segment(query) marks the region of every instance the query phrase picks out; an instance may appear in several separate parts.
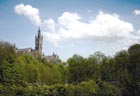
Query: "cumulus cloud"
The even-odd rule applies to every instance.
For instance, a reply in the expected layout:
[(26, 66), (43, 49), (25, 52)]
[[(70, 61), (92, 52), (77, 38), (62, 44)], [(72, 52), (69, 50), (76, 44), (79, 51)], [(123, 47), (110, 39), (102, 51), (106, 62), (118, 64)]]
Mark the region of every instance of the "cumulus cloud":
[(134, 10), (132, 13), (135, 15), (140, 15), (140, 10)]
[[(40, 26), (40, 24), (42, 28), (44, 32), (43, 31), (44, 39), (47, 41), (55, 45), (55, 46), (59, 46), (59, 42), (71, 39), (70, 40), (88, 39), (90, 40), (99, 41), (107, 43), (112, 43), (125, 44), (123, 45), (128, 46), (131, 44), (136, 43), (140, 41), (139, 39), (140, 35), (140, 30), (136, 31), (134, 31), (133, 25), (129, 22), (128, 22), (121, 20), (119, 15), (114, 13), (115, 14), (104, 13), (103, 11), (99, 11), (95, 18), (89, 18), (88, 22), (83, 22), (82, 19), (84, 18), (77, 13), (65, 12), (59, 17), (55, 20), (52, 18), (46, 19), (42, 19), (40, 18), (40, 14), (38, 9), (33, 7), (30, 5), (29, 5), (20, 4), (15, 6), (15, 13), (17, 13), (19, 15), (23, 15), (30, 19), (35, 25)], [(140, 14), (140, 10), (135, 10), (134, 9), (133, 14), (138, 15)]]
[(49, 20), (44, 19), (43, 22), (43, 27), (46, 29), (50, 29), (51, 31), (55, 30), (56, 24), (54, 20), (52, 19), (47, 19)]
[(45, 31), (44, 35), (47, 41), (54, 44), (54, 45), (58, 45), (60, 41), (68, 39), (92, 39), (98, 41), (117, 42), (121, 42), (124, 40), (130, 40), (130, 41), (134, 39), (136, 40), (137, 39), (136, 36), (133, 36), (132, 33), (134, 30), (133, 26), (131, 23), (121, 20), (119, 15), (117, 14), (113, 14), (105, 13), (101, 11), (100, 11), (94, 19), (89, 20), (89, 22), (82, 22), (82, 18), (79, 14), (75, 13), (65, 12), (61, 15), (63, 16), (58, 17), (58, 19), (59, 20), (55, 21), (52, 19), (45, 20), (47, 21), (46, 26), (50, 27), (47, 29), (54, 29), (52, 30), (46, 30), (46, 33)]
[(138, 30), (137, 32), (137, 36), (138, 34), (140, 37), (140, 30)]
[(39, 12), (40, 11), (36, 8), (34, 8), (30, 5), (18, 4), (20, 5), (17, 5), (13, 8), (15, 9), (15, 13), (17, 13), (19, 15), (23, 15), (30, 19), (34, 24), (38, 26), (41, 25), (41, 20)]

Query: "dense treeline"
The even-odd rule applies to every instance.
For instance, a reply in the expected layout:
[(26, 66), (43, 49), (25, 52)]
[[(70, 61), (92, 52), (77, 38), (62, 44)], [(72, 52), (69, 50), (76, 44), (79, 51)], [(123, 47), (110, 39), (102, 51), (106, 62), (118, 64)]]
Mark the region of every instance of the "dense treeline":
[(85, 58), (81, 56), (76, 54), (74, 55), (65, 62), (60, 62), (56, 64), (51, 64), (45, 60), (43, 59), (37, 59), (27, 54), (23, 54), (19, 55), (15, 53), (14, 46), (9, 43), (5, 42), (0, 42), (0, 96), (139, 96), (140, 92), (140, 44), (137, 44), (130, 46), (128, 50), (123, 50), (119, 52), (113, 57), (108, 57), (104, 54), (100, 52), (96, 52), (88, 57), (89, 58)]

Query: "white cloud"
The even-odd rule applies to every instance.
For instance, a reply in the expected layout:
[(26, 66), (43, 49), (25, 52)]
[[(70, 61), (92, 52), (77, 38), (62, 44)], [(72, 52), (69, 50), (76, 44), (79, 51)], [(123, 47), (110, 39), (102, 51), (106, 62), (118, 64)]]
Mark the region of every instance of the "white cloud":
[(134, 10), (132, 13), (135, 15), (140, 15), (140, 10)]
[(30, 5), (18, 4), (20, 5), (16, 5), (14, 9), (15, 9), (15, 13), (17, 13), (19, 15), (23, 15), (29, 18), (35, 25), (40, 26), (41, 24), (41, 19), (39, 15), (40, 15), (39, 12), (40, 11), (36, 8), (34, 8)]
[(43, 32), (43, 34), (45, 38), (43, 38), (56, 46), (59, 46), (58, 41), (60, 41), (61, 38), (60, 37), (57, 33), (55, 33)]
[(56, 23), (55, 22), (53, 19), (47, 19), (49, 20), (44, 19), (43, 22), (43, 27), (45, 27), (45, 29), (50, 29), (51, 31), (55, 30)]
[[(84, 22), (82, 21), (82, 17), (78, 14), (77, 13), (65, 12), (56, 20), (52, 19), (52, 18), (41, 20), (39, 12), (40, 11), (36, 8), (34, 8), (30, 5), (28, 5), (20, 4), (15, 6), (15, 12), (20, 15), (23, 15), (29, 18), (34, 24), (38, 26), (39, 26), (40, 24), (44, 31), (43, 33), (44, 37), (45, 40), (55, 45), (56, 46), (61, 46), (58, 44), (62, 41), (69, 39), (88, 39), (96, 41), (100, 41), (108, 43), (111, 43), (124, 44), (124, 46), (128, 46), (131, 44), (139, 42), (140, 30), (136, 32), (136, 35), (133, 34), (134, 30), (133, 26), (131, 23), (121, 20), (119, 15), (117, 14), (111, 14), (100, 11), (99, 12), (94, 19), (90, 17), (88, 22)], [(137, 15), (140, 14), (140, 10), (134, 10), (133, 14)]]
[[(100, 11), (95, 18), (96, 19), (89, 20), (89, 22), (88, 23), (80, 21), (82, 19), (80, 15), (76, 13), (65, 12), (61, 15), (63, 16), (58, 17), (58, 19), (56, 22), (52, 19), (47, 20), (50, 21), (51, 21), (51, 27), (49, 23), (47, 24), (50, 28), (51, 30), (53, 25), (53, 32), (52, 30), (46, 31), (44, 37), (45, 35), (46, 40), (53, 44), (58, 45), (59, 42), (68, 39), (84, 39), (86, 38), (95, 40), (99, 41), (114, 42), (122, 42), (123, 40), (128, 40), (132, 41), (133, 39), (137, 40), (137, 38), (136, 37), (132, 35), (132, 33), (134, 30), (133, 26), (131, 23), (120, 20), (119, 15), (115, 14), (111, 14), (105, 13), (101, 11)], [(126, 41), (124, 42), (128, 43)]]
[(139, 31), (138, 29), (137, 34), (140, 35), (140, 30)]

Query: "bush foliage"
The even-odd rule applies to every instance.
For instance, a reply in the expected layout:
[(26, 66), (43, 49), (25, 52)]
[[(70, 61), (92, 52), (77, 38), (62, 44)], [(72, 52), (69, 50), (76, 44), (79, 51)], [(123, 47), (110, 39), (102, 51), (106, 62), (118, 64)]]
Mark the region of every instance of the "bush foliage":
[(133, 45), (127, 50), (123, 50), (119, 52), (113, 57), (108, 57), (104, 54), (100, 52), (96, 52), (88, 57), (89, 58), (85, 58), (81, 56), (76, 54), (71, 57), (65, 62), (59, 62), (56, 64), (51, 64), (46, 61), (47, 60), (42, 59), (38, 59), (26, 54), (17, 55), (15, 52), (14, 47), (12, 44), (5, 42), (0, 42), (0, 96), (139, 96), (140, 92), (140, 45), (138, 44)]

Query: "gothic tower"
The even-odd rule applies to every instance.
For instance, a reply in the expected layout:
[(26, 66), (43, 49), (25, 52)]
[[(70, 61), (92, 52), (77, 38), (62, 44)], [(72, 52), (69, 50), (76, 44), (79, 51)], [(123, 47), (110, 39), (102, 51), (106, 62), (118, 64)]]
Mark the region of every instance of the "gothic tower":
[(40, 54), (42, 54), (42, 46), (43, 40), (43, 36), (41, 36), (41, 33), (40, 28), (39, 26), (38, 32), (38, 36), (35, 36), (35, 50)]

